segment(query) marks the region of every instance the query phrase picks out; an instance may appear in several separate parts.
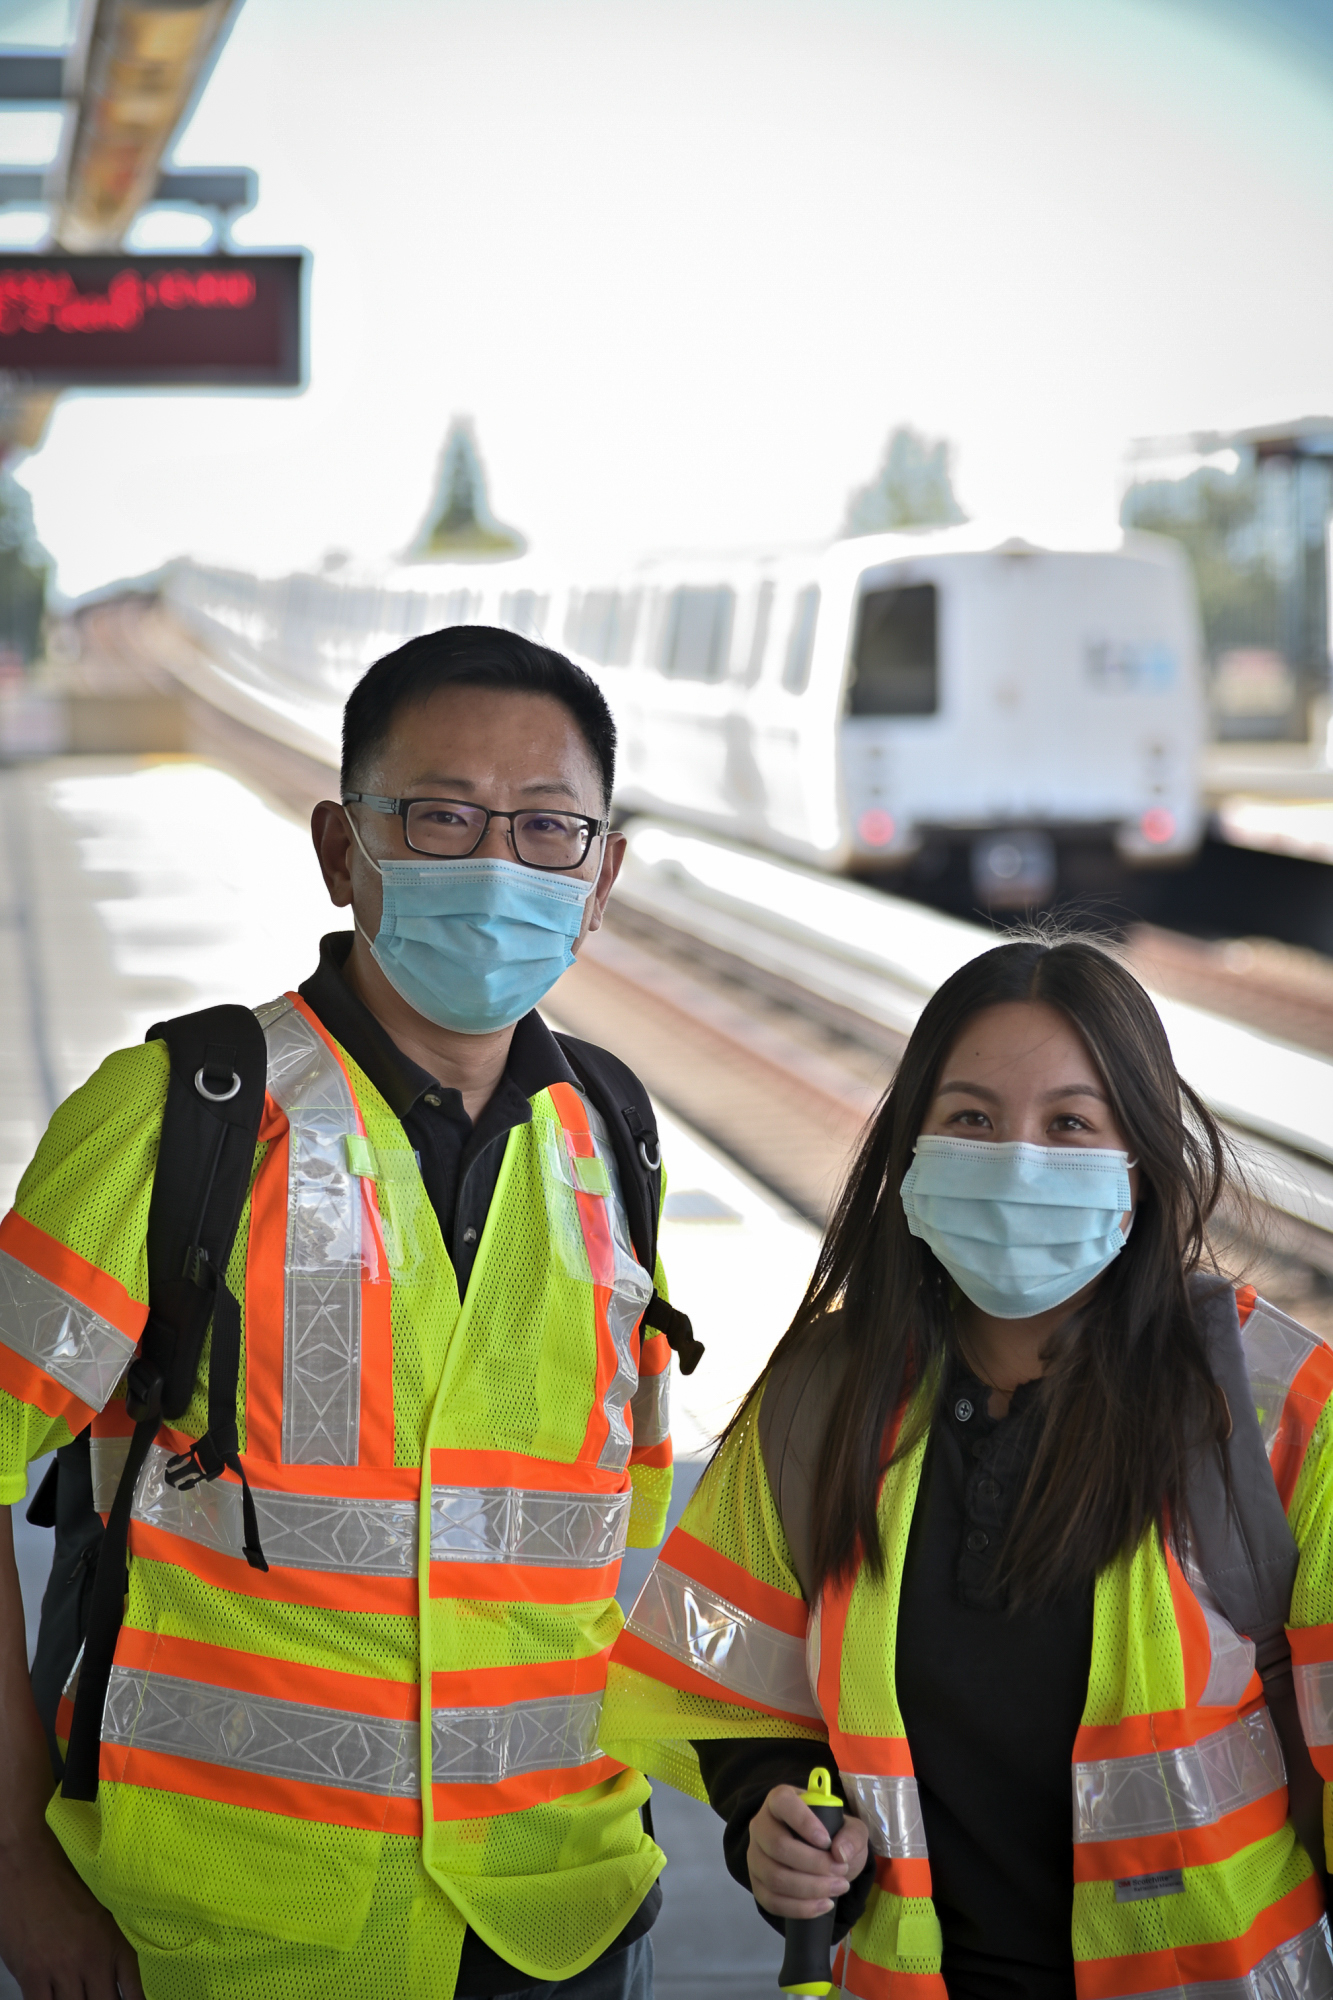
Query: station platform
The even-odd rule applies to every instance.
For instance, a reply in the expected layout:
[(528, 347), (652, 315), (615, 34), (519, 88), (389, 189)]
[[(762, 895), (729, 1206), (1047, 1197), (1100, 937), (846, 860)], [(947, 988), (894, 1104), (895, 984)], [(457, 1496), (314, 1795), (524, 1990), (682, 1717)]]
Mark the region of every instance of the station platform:
[[(304, 825), (290, 811), (216, 765), (186, 756), (46, 759), (0, 770), (0, 921), (7, 934), (0, 955), (0, 1209), (7, 1206), (53, 1108), (113, 1049), (141, 1039), (153, 1021), (227, 999), (256, 1005), (302, 980), (316, 963), (320, 935), (345, 923), (328, 905)], [(708, 1353), (693, 1376), (673, 1381), (673, 1430), (678, 1464), (675, 1518), (696, 1482), (709, 1448), (791, 1317), (814, 1263), (816, 1230), (695, 1132), (658, 1107), (668, 1193), (660, 1246), (674, 1297), (689, 1312)], [(707, 1809), (659, 1786), (653, 1802), (657, 1836), (670, 1857), (663, 1914), (654, 1932), (657, 1991), (674, 1999), (763, 2000), (774, 1990), (782, 1945), (722, 1867), (720, 1824)], [(51, 1535), (29, 1526), (16, 1506), (14, 1520), (30, 1649), (51, 1557)], [(630, 1552), (619, 1593), (627, 1609), (648, 1570), (650, 1554)], [(19, 1992), (0, 1967), (0, 2000)], [(30, 1492), (45, 1468), (32, 1468)]]

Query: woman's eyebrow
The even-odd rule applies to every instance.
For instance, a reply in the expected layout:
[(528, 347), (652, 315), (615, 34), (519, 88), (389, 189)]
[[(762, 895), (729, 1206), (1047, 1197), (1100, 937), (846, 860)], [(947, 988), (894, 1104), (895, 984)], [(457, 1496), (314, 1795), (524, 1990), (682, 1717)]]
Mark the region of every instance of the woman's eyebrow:
[(936, 1095), (959, 1093), (974, 1095), (994, 1101), (998, 1101), (998, 1093), (984, 1086), (966, 1081), (945, 1081), (938, 1086)]
[(1091, 1097), (1104, 1104), (1110, 1103), (1107, 1096), (1099, 1087), (1086, 1083), (1072, 1083), (1051, 1089), (1043, 1094), (1044, 1102), (1071, 1096), (1084, 1096)]

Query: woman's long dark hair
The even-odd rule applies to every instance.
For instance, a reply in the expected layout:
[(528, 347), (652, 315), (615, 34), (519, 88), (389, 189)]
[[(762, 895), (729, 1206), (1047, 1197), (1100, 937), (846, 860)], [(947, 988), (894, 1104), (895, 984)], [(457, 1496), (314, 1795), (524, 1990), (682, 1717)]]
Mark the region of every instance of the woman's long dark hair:
[[(960, 968), (928, 1001), (848, 1175), (800, 1308), (769, 1364), (822, 1335), (828, 1314), (841, 1307), (850, 1359), (815, 1481), (811, 1588), (851, 1572), (861, 1553), (877, 1575), (885, 1564), (875, 1512), (886, 1423), (903, 1401), (957, 1345), (948, 1275), (924, 1242), (909, 1233), (899, 1191), (934, 1095), (942, 1064), (965, 1025), (986, 1007), (1040, 1001), (1061, 1011), (1080, 1033), (1104, 1081), (1115, 1118), (1141, 1168), (1139, 1201), (1132, 1234), (1083, 1310), (1048, 1349), (1035, 1461), (1001, 1558), (1000, 1579), (1012, 1607), (1048, 1602), (1184, 1511), (1189, 1455), (1228, 1429), (1187, 1291), (1187, 1280), (1205, 1258), (1205, 1226), (1227, 1184), (1231, 1162), (1226, 1142), (1204, 1104), (1176, 1072), (1164, 1029), (1149, 995), (1119, 962), (1090, 940), (1003, 943)], [(935, 1412), (919, 1405), (897, 1441), (895, 1458), (911, 1452)]]

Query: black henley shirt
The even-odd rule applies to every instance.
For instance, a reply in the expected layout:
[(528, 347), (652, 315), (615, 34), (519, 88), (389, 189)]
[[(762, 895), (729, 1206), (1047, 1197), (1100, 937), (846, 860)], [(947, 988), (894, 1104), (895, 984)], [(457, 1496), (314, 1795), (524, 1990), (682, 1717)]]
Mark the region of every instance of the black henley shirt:
[[(1091, 1667), (1093, 1585), (1089, 1580), (1041, 1611), (1012, 1613), (994, 1591), (994, 1562), (1036, 1450), (1036, 1383), (1021, 1386), (1003, 1420), (988, 1415), (986, 1387), (955, 1363), (929, 1439), (902, 1577), (895, 1667), (897, 1694), (918, 1782), (936, 1906), (943, 1934), (943, 1973), (950, 2000), (1074, 2000), (1071, 1762)], [(711, 1802), (727, 1822), (723, 1847), (729, 1872), (746, 1887), (749, 1822), (774, 1784), (805, 1785), (813, 1759), (810, 1744), (729, 1739), (695, 1744)], [(860, 1915), (873, 1877), (870, 1865), (837, 1907), (838, 1933)]]

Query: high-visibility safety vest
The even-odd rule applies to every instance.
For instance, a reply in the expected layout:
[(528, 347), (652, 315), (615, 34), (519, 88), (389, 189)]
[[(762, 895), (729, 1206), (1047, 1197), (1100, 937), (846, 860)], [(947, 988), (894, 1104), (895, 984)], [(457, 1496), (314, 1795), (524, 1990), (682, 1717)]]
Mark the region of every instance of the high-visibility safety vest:
[[(1190, 2000), (1326, 2000), (1333, 1991), (1333, 1958), (1321, 1887), (1289, 1821), (1283, 1753), (1254, 1668), (1254, 1646), (1195, 1592), (1174, 1552), (1151, 1534), (1096, 1578), (1089, 1690), (1072, 1757), (1073, 1945), (1079, 2000), (1188, 1994)], [(875, 1855), (875, 1886), (836, 1966), (844, 1991), (867, 2000), (945, 2000), (940, 1941), (917, 1779), (894, 1685), (901, 1578), (927, 1441), (885, 1472), (878, 1501), (886, 1574), (877, 1582), (865, 1566), (806, 1606), (769, 1488), (753, 1412), (731, 1436), (656, 1563), (613, 1653), (602, 1731), (606, 1747), (702, 1798), (703, 1789), (690, 1740), (748, 1735), (826, 1739)], [(1247, 1292), (1239, 1296), (1246, 1362), (1272, 1469), (1301, 1553), (1290, 1626), (1303, 1730), (1322, 1776), (1333, 1778), (1333, 1353), (1321, 1339)]]
[[(132, 1936), (155, 1936), (158, 1915), (206, 1910), (211, 1920), (298, 1941), (349, 1947), (365, 1919), (384, 1839), (406, 1835), (455, 1911), (454, 1958), (466, 1926), (536, 1981), (568, 1977), (592, 1961), (629, 1921), (664, 1862), (640, 1824), (647, 1782), (598, 1746), (606, 1661), (622, 1620), (613, 1596), (624, 1546), (660, 1540), (671, 1485), (666, 1339), (638, 1329), (654, 1285), (632, 1254), (610, 1141), (596, 1109), (564, 1081), (536, 1093), (530, 1123), (511, 1131), (464, 1303), (402, 1124), (301, 998), (292, 994), (257, 1011), (268, 1045), (267, 1105), (228, 1278), (244, 1312), (238, 1432), (269, 1570), (250, 1569), (242, 1555), (241, 1486), (230, 1474), (185, 1493), (165, 1482), (166, 1461), (206, 1428), (206, 1357), (192, 1409), (155, 1443), (133, 1501), (129, 1597), (106, 1700), (97, 1804), (52, 1800), (48, 1819), (90, 1887)], [(164, 1044), (118, 1052), (58, 1112), (0, 1230), (0, 1467), (14, 1499), (15, 1469), (90, 1422), (97, 1500), (108, 1508), (132, 1427), (116, 1391), (147, 1315), (146, 1223), (168, 1068)]]

